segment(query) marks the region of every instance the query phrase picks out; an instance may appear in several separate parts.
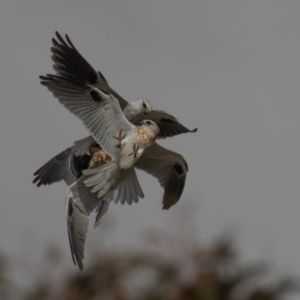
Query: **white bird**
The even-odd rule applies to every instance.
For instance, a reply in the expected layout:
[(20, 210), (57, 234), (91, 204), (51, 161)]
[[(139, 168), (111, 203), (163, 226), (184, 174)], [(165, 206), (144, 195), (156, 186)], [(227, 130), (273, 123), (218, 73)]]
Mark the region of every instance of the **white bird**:
[[(183, 191), (185, 183), (188, 166), (184, 158), (179, 154), (164, 148), (155, 143), (146, 149), (140, 159), (135, 163), (134, 167), (142, 170), (157, 178), (164, 189), (163, 204), (163, 209), (168, 209), (178, 201)], [(103, 165), (110, 160), (103, 154), (103, 150), (94, 142), (84, 154), (77, 156), (73, 154), (73, 146), (68, 148), (57, 155), (36, 171), (34, 182), (37, 186), (46, 185), (63, 180), (69, 185), (73, 183), (82, 176), (82, 171), (94, 165)], [(80, 179), (77, 184), (81, 184), (87, 195), (81, 199), (79, 194), (77, 204), (70, 200), (66, 204), (66, 208), (68, 224), (69, 239), (71, 248), (71, 252), (74, 263), (78, 265), (81, 270), (83, 267), (84, 247), (88, 225), (88, 220), (90, 213), (96, 209), (97, 214), (94, 228), (100, 224), (102, 216), (107, 212), (110, 202), (101, 200), (86, 187)], [(78, 149), (78, 144), (87, 145), (82, 139), (75, 144)], [(140, 197), (144, 193), (140, 189)], [(127, 202), (129, 205), (133, 202)]]
[[(121, 177), (120, 172), (131, 168), (146, 148), (150, 146), (154, 143), (159, 132), (159, 127), (153, 120), (145, 120), (141, 121), (141, 126), (136, 126), (127, 120), (122, 111), (118, 101), (113, 95), (88, 84), (84, 84), (64, 78), (58, 75), (48, 75), (46, 76), (41, 76), (41, 84), (46, 86), (61, 103), (74, 114), (81, 119), (96, 141), (101, 147), (112, 159), (101, 172), (104, 173), (104, 169), (108, 171), (106, 180), (107, 184), (101, 185), (97, 176), (93, 176), (84, 182), (89, 186), (93, 186), (92, 192), (96, 192), (99, 198), (103, 196), (116, 183), (110, 179), (114, 177), (118, 178)], [(90, 174), (99, 172), (94, 168), (88, 173)]]
[(118, 100), (121, 107), (126, 118), (136, 125), (145, 118), (144, 114), (147, 114), (146, 118), (153, 121), (158, 124), (160, 131), (157, 138), (162, 138), (171, 137), (178, 134), (197, 131), (197, 129), (190, 130), (180, 123), (178, 121), (175, 117), (163, 111), (153, 110), (151, 102), (146, 99), (139, 99), (128, 102), (112, 89), (104, 76), (100, 71), (96, 71), (79, 52), (75, 47), (68, 36), (66, 34), (65, 41), (57, 31), (56, 33), (56, 39), (52, 39), (53, 46), (51, 47), (52, 59), (54, 63), (53, 68), (57, 73), (57, 75), (85, 84), (88, 84), (105, 91), (113, 95)]
[[(78, 240), (79, 236), (80, 228), (74, 228), (74, 222), (80, 220), (80, 224), (84, 226), (80, 230), (86, 232), (88, 221), (88, 215), (83, 213), (88, 208), (83, 208), (83, 203), (88, 203), (93, 200), (97, 202), (101, 201), (128, 202), (137, 202), (139, 197), (144, 197), (141, 189), (133, 166), (142, 154), (145, 149), (154, 143), (159, 132), (159, 127), (153, 120), (143, 120), (140, 126), (135, 126), (127, 120), (122, 111), (118, 101), (113, 95), (89, 85), (70, 80), (57, 75), (49, 75), (45, 76), (41, 76), (41, 84), (45, 85), (64, 106), (81, 119), (92, 134), (94, 138), (101, 147), (112, 160), (103, 166), (91, 168), (83, 171), (83, 176), (67, 188), (66, 201), (69, 238), (72, 251), (75, 255), (80, 251), (75, 247), (82, 244), (82, 240)], [(90, 196), (94, 192), (97, 198)], [(79, 259), (76, 259), (80, 267)]]
[[(130, 167), (130, 171), (119, 180), (119, 195), (117, 195), (117, 188), (106, 182), (106, 189), (110, 189), (104, 200), (99, 198), (106, 190), (99, 190), (100, 179), (95, 167), (110, 162), (111, 157), (97, 145), (93, 137), (91, 136), (76, 142), (75, 145), (63, 151), (34, 173), (36, 177), (33, 182), (37, 182), (37, 186), (48, 184), (64, 179), (69, 186), (77, 180), (73, 187), (68, 189), (70, 193), (66, 200), (66, 208), (69, 237), (73, 261), (78, 264), (79, 268), (83, 268), (82, 261), (89, 214), (96, 208), (97, 212), (95, 227), (99, 224), (101, 218), (108, 208), (109, 200), (131, 203), (138, 201), (138, 197), (143, 198), (143, 193), (138, 182), (134, 169)], [(194, 132), (198, 129), (191, 131), (178, 122), (176, 118), (162, 111), (153, 111), (151, 101), (144, 99), (140, 99), (128, 102), (111, 89), (101, 72), (96, 72), (80, 54), (66, 35), (66, 41), (56, 32), (57, 40), (53, 39), (53, 46), (51, 50), (53, 54), (54, 68), (57, 72), (58, 76), (49, 75), (41, 78), (48, 87), (50, 82), (52, 92), (59, 93), (61, 97), (70, 97), (74, 99), (78, 98), (77, 89), (89, 89), (89, 96), (97, 103), (98, 93), (108, 96), (114, 96), (119, 102), (125, 116), (135, 124), (145, 119), (154, 120), (160, 128), (158, 137), (163, 138), (187, 132)], [(136, 160), (143, 150), (136, 143), (131, 149), (128, 145), (129, 155), (123, 148), (123, 167), (130, 166), (132, 162), (139, 168), (151, 174), (157, 178), (165, 190), (163, 201), (163, 208), (167, 209), (178, 201), (183, 191), (187, 169), (187, 164), (182, 156), (155, 144), (146, 149), (141, 159)], [(122, 144), (125, 139), (124, 132), (119, 131), (114, 137), (122, 148)], [(131, 182), (133, 189), (126, 189), (124, 177)], [(112, 167), (105, 166), (106, 172), (110, 174), (116, 172)], [(91, 194), (90, 189), (84, 182), (92, 186), (97, 193)], [(82, 176), (83, 170), (88, 168), (86, 175)], [(98, 188), (94, 185), (96, 178), (98, 182)], [(92, 174), (93, 179), (89, 178)]]

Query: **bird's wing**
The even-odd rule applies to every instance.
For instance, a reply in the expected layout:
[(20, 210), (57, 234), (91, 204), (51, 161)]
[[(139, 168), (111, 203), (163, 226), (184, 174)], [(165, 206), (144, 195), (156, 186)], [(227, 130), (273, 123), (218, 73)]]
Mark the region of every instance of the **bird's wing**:
[(89, 149), (92, 145), (96, 143), (93, 137), (91, 136), (89, 136), (80, 140), (75, 141), (73, 146), (71, 148), (72, 153), (77, 156), (81, 156), (87, 153)]
[(57, 74), (63, 77), (83, 83), (89, 84), (106, 91), (114, 96), (119, 102), (122, 109), (126, 106), (128, 102), (124, 99), (112, 89), (110, 87), (106, 79), (100, 71), (97, 72), (85, 59), (78, 51), (73, 44), (67, 34), (64, 40), (58, 32), (56, 32), (56, 39), (52, 39), (53, 46), (51, 48), (52, 55), (52, 59), (54, 63), (53, 67)]
[(121, 129), (123, 135), (134, 129), (134, 126), (126, 118), (123, 113), (117, 100), (113, 95), (89, 85), (83, 84), (55, 75), (48, 75), (46, 76), (40, 76), (41, 84), (46, 86), (61, 103), (74, 114), (81, 119), (87, 128), (92, 134), (97, 143), (111, 156), (115, 156), (117, 150), (114, 136), (118, 136)]
[(140, 159), (135, 163), (135, 167), (144, 171), (152, 175), (157, 178), (161, 185), (164, 189), (163, 204), (163, 209), (168, 209), (177, 202), (180, 198), (184, 188), (186, 176), (186, 172), (188, 171), (188, 167), (186, 162), (184, 158), (179, 154), (164, 148), (160, 146), (155, 142), (152, 146), (146, 149)]
[(138, 124), (143, 120), (148, 119), (154, 121), (159, 126), (160, 130), (158, 136), (158, 138), (165, 138), (170, 137), (184, 133), (193, 132), (197, 132), (197, 128), (190, 130), (180, 123), (178, 121), (175, 117), (163, 111), (153, 110), (152, 111), (148, 113), (145, 115), (141, 115), (134, 118), (130, 121), (134, 124)]
[[(78, 51), (73, 44), (67, 34), (64, 40), (61, 35), (56, 31), (56, 39), (52, 39), (53, 46), (51, 47), (52, 59), (54, 63), (53, 67), (57, 74), (63, 77), (80, 82), (81, 83), (89, 84), (99, 89), (101, 89), (113, 95), (118, 100), (122, 110), (127, 106), (128, 102), (112, 89), (109, 85), (106, 79), (100, 71), (97, 72), (84, 58)], [(178, 134), (197, 131), (198, 129), (190, 130), (180, 123), (178, 121), (175, 117), (163, 111), (154, 110), (145, 116), (140, 116), (133, 120), (133, 124), (139, 124), (142, 119), (150, 119), (157, 123), (160, 128), (160, 132), (157, 138), (162, 138), (171, 137)]]
[(90, 157), (89, 155), (83, 155), (79, 157), (75, 157), (72, 153), (71, 147), (66, 149), (54, 157), (45, 164), (34, 173), (35, 179), (34, 177), (33, 183), (36, 183), (38, 187), (42, 185), (49, 185), (55, 182), (63, 180), (69, 185), (73, 183), (78, 178), (82, 175), (82, 170), (88, 168)]
[(84, 248), (87, 230), (88, 230), (89, 218), (90, 213), (94, 210), (100, 205), (100, 201), (95, 194), (91, 193), (89, 188), (87, 188), (83, 182), (84, 175), (78, 179), (78, 180), (68, 187), (66, 195), (66, 213), (68, 233), (71, 252), (72, 258), (75, 265), (77, 264), (81, 271), (83, 269), (83, 265), (82, 261), (84, 257)]

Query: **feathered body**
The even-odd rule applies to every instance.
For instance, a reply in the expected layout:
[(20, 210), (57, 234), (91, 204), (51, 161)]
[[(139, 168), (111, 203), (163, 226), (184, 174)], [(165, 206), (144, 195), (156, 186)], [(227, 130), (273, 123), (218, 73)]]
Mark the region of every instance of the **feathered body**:
[[(163, 111), (154, 111), (149, 100), (145, 99), (140, 99), (128, 102), (112, 89), (101, 72), (94, 69), (82, 56), (75, 47), (67, 35), (65, 40), (56, 32), (56, 39), (52, 39), (53, 44), (51, 48), (53, 64), (56, 75), (41, 76), (42, 84), (46, 86), (62, 104), (81, 119), (92, 135), (76, 142), (73, 146), (66, 149), (50, 160), (33, 174), (37, 177), (32, 181), (38, 185), (49, 184), (64, 179), (69, 186), (66, 199), (66, 213), (71, 251), (74, 263), (83, 269), (84, 246), (90, 213), (96, 209), (97, 213), (95, 227), (100, 223), (101, 218), (106, 212), (111, 201), (131, 204), (144, 196), (140, 186), (133, 166), (145, 171), (156, 177), (164, 188), (163, 208), (167, 209), (178, 201), (183, 190), (187, 171), (187, 164), (182, 156), (169, 150), (165, 149), (154, 142), (156, 138), (164, 138), (188, 132), (196, 132), (198, 129), (190, 130), (178, 122), (176, 118)], [(159, 133), (144, 126), (137, 126), (132, 130), (132, 124), (138, 125), (146, 119), (154, 121), (159, 126)], [(120, 142), (120, 148), (116, 146), (116, 142), (112, 137), (117, 135), (119, 129), (123, 129), (126, 135)], [(118, 122), (120, 118), (124, 126), (117, 129), (113, 123)], [(116, 99), (123, 111), (123, 117), (116, 105)], [(131, 125), (124, 123), (124, 117), (131, 121)]]
[[(155, 142), (157, 134), (158, 134), (159, 130), (158, 126), (152, 121), (145, 121), (151, 123), (151, 128), (143, 126), (137, 126), (135, 127), (132, 135), (128, 135), (122, 140), (121, 145), (120, 157), (118, 160), (120, 169), (127, 169), (133, 166), (136, 161), (142, 154), (145, 148), (149, 147)], [(137, 149), (136, 153), (134, 154), (133, 148)]]

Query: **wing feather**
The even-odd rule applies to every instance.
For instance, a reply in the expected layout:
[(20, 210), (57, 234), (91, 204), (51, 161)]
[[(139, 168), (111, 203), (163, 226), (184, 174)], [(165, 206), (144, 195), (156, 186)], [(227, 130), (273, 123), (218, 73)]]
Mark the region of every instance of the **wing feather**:
[(41, 80), (41, 84), (46, 86), (61, 103), (74, 114), (81, 119), (89, 131), (90, 131), (97, 142), (110, 156), (116, 156), (115, 152), (120, 149), (115, 147), (117, 141), (112, 137), (118, 135), (120, 130), (125, 134), (135, 127), (125, 117), (116, 98), (112, 95), (107, 93), (92, 86), (83, 84), (55, 75), (48, 75), (46, 76), (40, 76)]
[(153, 110), (152, 111), (148, 113), (145, 115), (141, 115), (136, 117), (131, 120), (133, 124), (137, 125), (138, 124), (143, 120), (148, 119), (154, 121), (159, 126), (160, 130), (159, 135), (158, 133), (158, 138), (165, 138), (170, 137), (184, 133), (193, 132), (197, 132), (197, 128), (191, 130), (187, 128), (179, 122), (178, 121), (175, 117), (163, 111)]
[(111, 88), (103, 74), (99, 71), (97, 72), (85, 59), (79, 52), (75, 47), (68, 36), (69, 35), (65, 35), (65, 41), (60, 34), (56, 31), (56, 39), (52, 39), (53, 46), (51, 49), (52, 54), (52, 59), (54, 63), (53, 68), (60, 76), (83, 83), (90, 84), (100, 89), (103, 89), (112, 94), (119, 102), (122, 109), (124, 109), (128, 103), (125, 99), (124, 99)]
[(186, 177), (186, 172), (188, 171), (188, 167), (186, 162), (184, 158), (179, 154), (169, 150), (160, 146), (156, 142), (152, 146), (146, 149), (140, 159), (135, 163), (135, 167), (144, 171), (152, 175), (157, 178), (161, 185), (164, 189), (163, 204), (163, 209), (169, 209), (173, 205), (177, 203), (181, 196), (184, 188)]
[[(75, 265), (77, 264), (81, 271), (83, 268), (84, 248), (89, 221), (89, 214), (93, 211), (98, 207), (98, 211), (101, 206), (102, 201), (98, 198), (96, 194), (91, 193), (89, 188), (83, 183), (84, 179), (84, 175), (78, 179), (78, 180), (68, 187), (66, 194), (66, 212), (68, 233), (71, 252), (73, 261)], [(107, 210), (108, 206), (104, 205), (106, 207), (101, 210), (101, 218)]]
[[(86, 60), (75, 47), (68, 35), (65, 36), (65, 39), (56, 31), (56, 39), (52, 39), (53, 46), (51, 49), (52, 54), (52, 59), (54, 63), (53, 67), (57, 74), (63, 77), (83, 83), (92, 85), (98, 89), (102, 89), (113, 95), (119, 102), (122, 109), (123, 109), (127, 106), (128, 102), (112, 89), (109, 85), (106, 79), (100, 71), (97, 72)], [(158, 138), (165, 138), (174, 136), (179, 134), (198, 131), (197, 129), (191, 130), (182, 125), (175, 117), (163, 111), (154, 110), (145, 116), (142, 115), (132, 120), (133, 124), (139, 125), (140, 121), (147, 119), (152, 120), (158, 124), (160, 130)]]
[[(71, 151), (71, 148), (68, 148), (57, 155), (46, 163), (36, 171), (35, 171), (34, 175), (35, 177), (33, 181), (34, 185), (36, 183), (38, 187), (42, 185), (46, 185), (54, 183), (64, 179), (69, 182), (69, 175), (75, 179), (76, 179), (76, 175), (71, 173), (69, 167), (69, 163)], [(70, 173), (72, 174), (67, 174)]]

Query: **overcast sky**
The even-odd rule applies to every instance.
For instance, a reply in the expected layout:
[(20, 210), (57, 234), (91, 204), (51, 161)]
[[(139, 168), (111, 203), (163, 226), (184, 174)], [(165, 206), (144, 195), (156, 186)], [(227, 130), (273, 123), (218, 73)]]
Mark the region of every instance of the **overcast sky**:
[[(139, 172), (140, 182), (146, 197), (133, 206), (112, 205), (101, 227), (88, 235), (87, 263), (92, 261), (91, 248), (105, 239), (121, 248), (140, 244), (145, 230), (151, 228), (171, 232), (175, 223), (180, 224), (180, 215), (184, 212), (192, 217), (184, 219), (184, 223), (191, 221), (202, 241), (209, 241), (226, 228), (235, 228), (239, 247), (247, 260), (264, 259), (274, 262), (280, 272), (300, 274), (300, 217), (300, 142), (299, 138), (300, 126), (300, 58), (300, 1), (71, 1), (21, 1), (2, 1), (0, 7), (0, 78), (1, 94), (0, 125), (1, 149), (0, 164), (1, 208), (0, 212), (1, 248), (4, 252), (23, 256), (36, 263), (48, 243), (57, 243), (66, 255), (65, 263), (67, 267), (77, 272), (72, 264), (67, 237), (64, 202), (66, 186), (62, 183), (38, 188), (31, 184), (33, 172), (48, 160), (78, 139), (89, 135), (80, 121), (66, 110), (39, 81), (38, 76), (53, 72), (50, 49), (55, 31), (68, 34), (79, 51), (95, 68), (101, 70), (113, 88), (127, 100), (143, 97), (150, 99), (155, 109), (165, 110), (175, 116), (186, 126), (192, 129), (198, 126), (198, 133), (184, 135), (159, 142), (164, 146), (182, 154), (190, 165), (185, 188), (180, 202), (168, 211), (163, 211), (161, 203), (163, 191), (155, 178)], [(114, 225), (110, 237), (102, 229), (110, 224)]]

